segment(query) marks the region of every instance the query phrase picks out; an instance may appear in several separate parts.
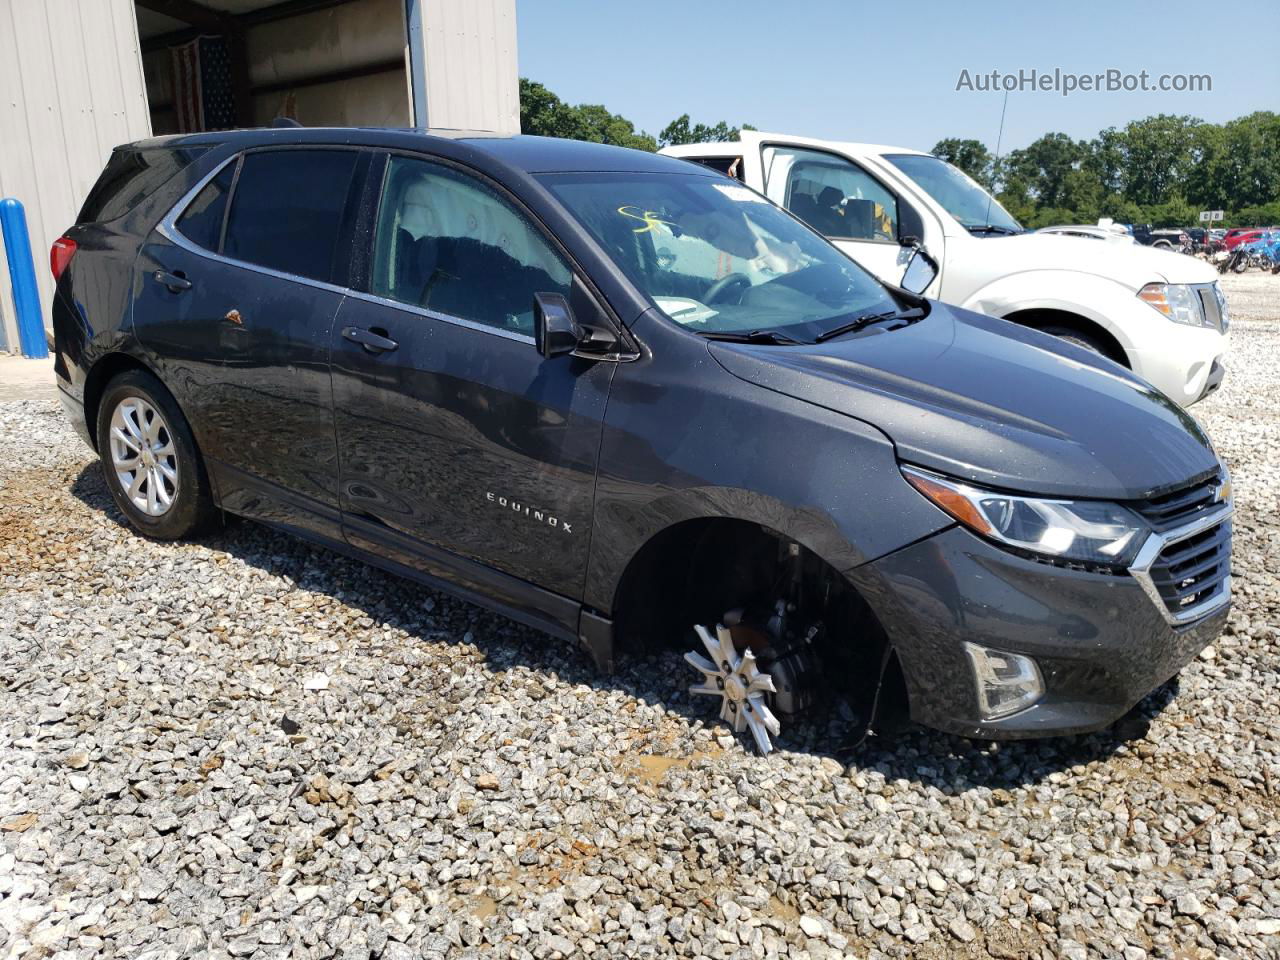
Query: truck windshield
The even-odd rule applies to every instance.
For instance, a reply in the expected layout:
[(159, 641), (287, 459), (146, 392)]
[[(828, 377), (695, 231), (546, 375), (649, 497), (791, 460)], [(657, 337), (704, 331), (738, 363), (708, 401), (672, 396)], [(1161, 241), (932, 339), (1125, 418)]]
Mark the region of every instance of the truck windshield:
[(619, 172), (546, 174), (539, 178), (659, 309), (686, 329), (714, 337), (781, 343), (813, 342), (825, 332), (861, 319), (876, 320), (897, 315), (900, 307), (881, 284), (818, 235), (750, 189), (730, 180), (697, 175)]
[(885, 158), (925, 191), (963, 226), (978, 235), (1003, 235), (1021, 233), (1024, 229), (988, 192), (954, 166), (934, 156), (911, 154), (885, 155)]

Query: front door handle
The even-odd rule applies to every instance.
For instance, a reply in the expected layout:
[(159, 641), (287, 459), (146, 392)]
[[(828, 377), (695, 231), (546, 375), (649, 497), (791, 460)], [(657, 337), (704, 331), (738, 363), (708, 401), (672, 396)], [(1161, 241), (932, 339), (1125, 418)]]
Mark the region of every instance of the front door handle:
[(153, 279), (174, 293), (180, 293), (191, 288), (193, 283), (180, 272), (171, 273), (158, 269), (153, 274)]
[(361, 344), (367, 352), (378, 353), (394, 351), (398, 347), (398, 343), (387, 336), (387, 331), (378, 328), (364, 329), (353, 327), (347, 327), (342, 330), (342, 335), (350, 341)]

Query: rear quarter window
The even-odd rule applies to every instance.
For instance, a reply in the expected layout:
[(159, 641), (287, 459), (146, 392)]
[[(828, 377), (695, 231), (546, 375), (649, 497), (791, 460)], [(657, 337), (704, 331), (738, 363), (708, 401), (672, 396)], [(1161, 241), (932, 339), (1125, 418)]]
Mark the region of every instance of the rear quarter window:
[(209, 146), (181, 148), (158, 147), (142, 148), (127, 146), (114, 150), (105, 168), (89, 193), (77, 218), (77, 224), (111, 221), (125, 215), (171, 178), (207, 151)]
[(177, 229), (191, 241), (212, 252), (219, 253), (223, 226), (225, 219), (227, 200), (234, 182), (238, 163), (232, 162), (224, 167), (200, 192), (186, 208), (176, 222)]

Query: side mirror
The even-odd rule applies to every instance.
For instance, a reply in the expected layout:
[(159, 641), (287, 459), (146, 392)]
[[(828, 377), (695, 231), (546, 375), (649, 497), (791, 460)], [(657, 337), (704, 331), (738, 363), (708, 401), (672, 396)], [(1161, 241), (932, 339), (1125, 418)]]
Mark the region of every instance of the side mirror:
[(907, 291), (918, 295), (922, 294), (936, 278), (939, 272), (939, 266), (936, 260), (918, 243), (911, 245), (911, 253), (907, 263), (899, 286)]
[(536, 348), (541, 356), (548, 358), (574, 352), (583, 338), (584, 332), (575, 320), (567, 300), (563, 295), (554, 293), (534, 293), (534, 332)]

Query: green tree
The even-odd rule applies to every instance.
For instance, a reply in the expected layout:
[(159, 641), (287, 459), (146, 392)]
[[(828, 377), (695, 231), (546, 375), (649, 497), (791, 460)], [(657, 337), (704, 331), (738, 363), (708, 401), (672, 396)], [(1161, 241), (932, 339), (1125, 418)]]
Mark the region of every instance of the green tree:
[(1065, 207), (1067, 176), (1074, 171), (1088, 153), (1086, 146), (1073, 140), (1064, 133), (1050, 133), (1042, 136), (1024, 149), (1012, 151), (1008, 156), (1006, 165), (1011, 174), (1026, 183), (1038, 206)]
[(1124, 155), (1123, 192), (1126, 198), (1141, 205), (1160, 204), (1170, 199), (1182, 189), (1195, 162), (1193, 149), (1197, 139), (1197, 128), (1204, 122), (1188, 116), (1158, 115), (1129, 123), (1124, 129), (1122, 148)]
[(602, 105), (569, 105), (540, 83), (521, 78), (519, 82), (521, 131), (526, 134), (582, 140), (628, 147), (652, 152), (658, 148), (653, 137), (636, 129), (631, 121), (610, 112)]
[(992, 155), (985, 145), (976, 139), (946, 138), (935, 144), (931, 152), (935, 156), (952, 164), (989, 189), (992, 187), (994, 170)]
[(670, 123), (660, 132), (657, 139), (659, 146), (666, 146), (697, 143), (734, 141), (740, 138), (740, 130), (753, 130), (757, 128), (745, 123), (739, 127), (731, 127), (723, 120), (713, 125), (699, 123), (691, 124), (690, 116), (686, 113)]

